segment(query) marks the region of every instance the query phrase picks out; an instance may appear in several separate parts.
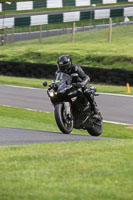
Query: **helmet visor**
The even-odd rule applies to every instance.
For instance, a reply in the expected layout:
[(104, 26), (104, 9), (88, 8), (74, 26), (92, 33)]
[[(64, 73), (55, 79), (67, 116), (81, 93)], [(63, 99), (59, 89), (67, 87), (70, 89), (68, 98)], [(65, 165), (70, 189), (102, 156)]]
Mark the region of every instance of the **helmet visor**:
[(60, 70), (60, 71), (65, 72), (66, 72), (70, 69), (71, 65), (70, 63), (64, 64), (60, 64), (59, 62), (58, 66)]

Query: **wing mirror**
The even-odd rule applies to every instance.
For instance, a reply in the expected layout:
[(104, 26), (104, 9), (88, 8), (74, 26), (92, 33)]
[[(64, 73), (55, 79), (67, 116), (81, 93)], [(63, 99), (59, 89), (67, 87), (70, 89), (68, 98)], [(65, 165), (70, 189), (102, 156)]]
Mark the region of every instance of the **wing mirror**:
[(47, 86), (47, 82), (45, 82), (47, 81), (43, 82), (43, 86), (46, 87)]

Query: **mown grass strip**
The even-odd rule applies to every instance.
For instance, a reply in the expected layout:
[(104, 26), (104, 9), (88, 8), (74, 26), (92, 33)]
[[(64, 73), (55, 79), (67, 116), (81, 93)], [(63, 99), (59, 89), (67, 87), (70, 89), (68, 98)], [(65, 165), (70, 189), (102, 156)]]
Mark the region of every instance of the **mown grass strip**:
[[(49, 113), (34, 111), (26, 110), (26, 109), (10, 107), (0, 106), (0, 127), (4, 127), (21, 128), (37, 130), (50, 131), (56, 132), (60, 132), (56, 124), (53, 113)], [(119, 125), (107, 123), (104, 123), (104, 127), (102, 135), (103, 137), (122, 138), (133, 138), (133, 129), (129, 129), (127, 128), (128, 126), (123, 125)], [(73, 132), (74, 133), (79, 134), (83, 134), (88, 135), (87, 131), (74, 129)]]
[(39, 200), (46, 199), (51, 200), (55, 199), (62, 200), (62, 199), (69, 200), (75, 199), (79, 200), (83, 199), (86, 200), (95, 198), (97, 200), (116, 200), (120, 199), (127, 200), (132, 200), (133, 194), (132, 187), (133, 189), (133, 168), (132, 170), (133, 162), (132, 158), (133, 148), (133, 140), (129, 140), (106, 141), (76, 142), (34, 145), (12, 146), (0, 146), (0, 175), (1, 179), (0, 184), (0, 199), (19, 200), (17, 199), (33, 200), (37, 199)]
[(42, 39), (40, 43), (38, 40), (25, 41), (12, 44), (8, 44), (4, 46), (1, 46), (0, 51), (0, 60), (15, 61), (35, 62), (40, 63), (47, 63), (54, 64), (57, 62), (57, 58), (62, 54), (68, 54), (72, 56), (73, 62), (82, 65), (102, 67), (109, 68), (120, 68), (133, 70), (133, 44), (132, 46), (133, 40), (132, 33), (133, 25), (129, 25), (127, 26), (122, 26), (113, 28), (112, 42), (108, 43), (108, 29), (93, 30), (77, 33), (76, 33), (75, 37), (75, 41), (76, 42), (72, 43), (72, 35), (70, 34), (52, 37)]
[[(104, 131), (102, 136), (108, 137), (123, 138), (123, 139), (107, 141), (93, 141), (79, 142), (57, 143), (34, 145), (12, 146), (0, 146), (0, 175), (1, 179), (0, 184), (0, 199), (19, 200), (17, 199), (33, 200), (37, 199), (39, 200), (46, 199), (50, 200), (57, 199), (61, 200), (63, 199), (70, 200), (75, 199), (79, 200), (82, 199), (86, 200), (95, 198), (97, 200), (114, 200), (121, 199), (132, 200), (133, 194), (132, 187), (133, 189), (133, 172), (132, 168), (133, 164), (132, 156), (133, 152), (133, 130), (127, 129), (126, 126), (104, 123)], [(24, 109), (0, 106), (0, 126), (45, 130), (58, 131), (54, 119), (53, 114), (32, 111), (28, 111)], [(81, 131), (75, 133), (86, 134), (85, 132)]]

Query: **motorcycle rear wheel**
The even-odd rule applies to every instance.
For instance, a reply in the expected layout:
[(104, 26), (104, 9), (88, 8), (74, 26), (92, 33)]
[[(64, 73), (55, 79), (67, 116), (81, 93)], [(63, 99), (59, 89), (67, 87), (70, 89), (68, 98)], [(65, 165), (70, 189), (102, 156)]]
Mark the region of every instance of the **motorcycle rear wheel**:
[(92, 127), (87, 129), (88, 133), (92, 136), (100, 136), (102, 132), (103, 128), (103, 121), (102, 120), (98, 122), (100, 123), (94, 123)]
[(73, 127), (73, 121), (72, 119), (70, 120), (67, 119), (66, 116), (65, 108), (63, 104), (64, 103), (55, 105), (55, 111), (54, 111), (56, 122), (58, 126), (62, 133), (63, 132), (64, 134), (68, 134), (72, 131)]

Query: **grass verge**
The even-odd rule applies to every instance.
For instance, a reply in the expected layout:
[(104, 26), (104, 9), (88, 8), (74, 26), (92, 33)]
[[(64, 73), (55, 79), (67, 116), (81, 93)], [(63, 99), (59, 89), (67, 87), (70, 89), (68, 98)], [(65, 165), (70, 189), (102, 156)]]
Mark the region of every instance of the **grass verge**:
[[(51, 131), (55, 132), (59, 131), (56, 124), (53, 113), (47, 113), (35, 111), (30, 111), (25, 109), (19, 108), (10, 107), (0, 106), (0, 127), (4, 127), (21, 128), (46, 131)], [(114, 124), (104, 123), (104, 129), (102, 135), (102, 136), (106, 137), (119, 138), (125, 139), (126, 138), (133, 138), (133, 129), (128, 129), (127, 126), (122, 125), (118, 125)], [(81, 130), (75, 130), (77, 129), (73, 130), (73, 133), (80, 134), (86, 134), (88, 135), (87, 131)]]
[(133, 25), (128, 25), (126, 26), (114, 27), (113, 30), (112, 42), (108, 42), (108, 29), (93, 30), (82, 32), (76, 33), (75, 37), (75, 41), (76, 42), (72, 43), (72, 38), (71, 34), (64, 35), (51, 37), (43, 39), (40, 42), (37, 40), (19, 42), (14, 44), (8, 44), (4, 46), (1, 46), (0, 51), (0, 60), (15, 61), (37, 62), (42, 63), (49, 63), (54, 64), (57, 62), (57, 58), (62, 54), (68, 54), (72, 56), (73, 62), (81, 65), (98, 66), (98, 67), (113, 68), (133, 69), (133, 44), (132, 46), (133, 40), (132, 33)]
[[(0, 76), (0, 84), (5, 85), (23, 86), (25, 87), (42, 88), (44, 88), (42, 84), (45, 81), (47, 81), (49, 86), (50, 83), (51, 85), (51, 80), (41, 79), (28, 78), (16, 77), (4, 76)], [(100, 85), (93, 83), (90, 84), (96, 86), (97, 90), (97, 92), (110, 93), (123, 94), (127, 94), (126, 91), (126, 86), (120, 86), (104, 85)], [(130, 95), (133, 95), (133, 87), (130, 87)]]
[(1, 179), (0, 184), (0, 199), (3, 200), (19, 200), (17, 199), (33, 200), (37, 199), (40, 200), (44, 199), (51, 200), (63, 200), (61, 199), (70, 200), (79, 200), (83, 199), (86, 200), (95, 198), (97, 200), (116, 200), (120, 199), (125, 200), (132, 200), (133, 196), (133, 162), (132, 158), (133, 150), (133, 140), (129, 140), (106, 141), (81, 142), (59, 143), (35, 145), (12, 146), (0, 146), (0, 175)]
[[(105, 141), (56, 143), (35, 145), (11, 146), (0, 146), (0, 200), (16, 200), (20, 199), (31, 200), (39, 199), (38, 200), (46, 199), (51, 200), (56, 199), (63, 200), (61, 199), (72, 200), (76, 199), (78, 200), (82, 199), (86, 200), (95, 198), (97, 200), (116, 200), (120, 199), (125, 200), (132, 200), (133, 196), (133, 162), (132, 158), (133, 150), (133, 130), (128, 129), (124, 126), (105, 123), (104, 126), (104, 131), (102, 136), (108, 137), (125, 138), (119, 140)], [(0, 106), (0, 126), (7, 127), (23, 128), (23, 127), (31, 129), (58, 131), (52, 114), (32, 111), (28, 111), (24, 109)], [(80, 134), (87, 134), (81, 131)]]

